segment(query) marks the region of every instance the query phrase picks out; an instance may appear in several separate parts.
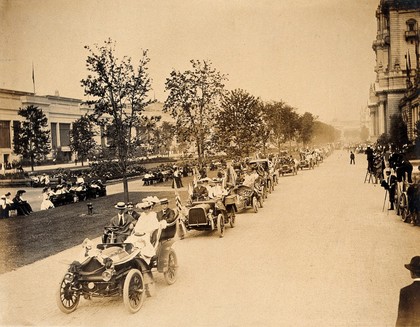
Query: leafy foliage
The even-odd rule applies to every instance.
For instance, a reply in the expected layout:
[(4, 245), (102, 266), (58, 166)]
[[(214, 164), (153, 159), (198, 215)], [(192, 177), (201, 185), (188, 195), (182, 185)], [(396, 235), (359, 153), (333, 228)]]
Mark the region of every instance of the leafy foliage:
[(85, 46), (89, 53), (86, 62), (87, 69), (90, 73), (87, 78), (80, 81), (86, 93), (84, 94), (94, 98), (86, 103), (94, 107), (94, 112), (91, 116), (92, 121), (96, 124), (103, 127), (104, 134), (111, 142), (117, 158), (119, 167), (123, 177), (125, 200), (128, 200), (128, 187), (126, 176), (128, 165), (128, 159), (132, 154), (136, 143), (132, 133), (139, 124), (145, 107), (154, 102), (148, 99), (148, 94), (151, 89), (151, 80), (148, 74), (147, 67), (150, 60), (147, 55), (147, 50), (143, 51), (136, 68), (132, 65), (131, 58), (125, 56), (120, 61), (115, 54), (115, 43), (109, 38), (102, 47), (96, 44), (93, 48)]
[(86, 115), (73, 122), (73, 126), (70, 132), (70, 147), (73, 151), (77, 153), (78, 159), (82, 162), (82, 166), (84, 161), (89, 155), (95, 147), (96, 143), (94, 139), (95, 134), (93, 131), (92, 123)]
[(218, 146), (220, 150), (239, 156), (243, 155), (247, 156), (251, 153), (256, 150), (261, 125), (263, 125), (259, 103), (259, 99), (251, 95), (247, 92), (241, 89), (237, 89), (227, 93), (222, 97), (221, 106), (221, 110), (215, 118), (216, 124), (215, 134), (217, 134)]
[(33, 105), (31, 105), (25, 108), (19, 108), (18, 115), (26, 119), (14, 128), (14, 152), (19, 155), (22, 155), (24, 159), (29, 159), (31, 163), (31, 170), (34, 171), (34, 163), (44, 158), (51, 150), (50, 143), (50, 132), (47, 128), (48, 126), (48, 122), (47, 118), (41, 109)]
[(271, 139), (278, 149), (280, 150), (282, 144), (286, 142), (294, 140), (299, 129), (300, 125), (299, 116), (296, 112), (296, 109), (290, 106), (281, 100), (280, 102), (265, 103), (263, 107), (263, 111), (266, 118), (267, 123), (271, 131)]
[(176, 129), (179, 142), (195, 142), (200, 163), (209, 143), (210, 136), (209, 129), (213, 126), (215, 116), (217, 115), (219, 98), (223, 91), (226, 76), (214, 69), (210, 61), (191, 60), (192, 69), (181, 72), (173, 70), (170, 74), (170, 77), (166, 79), (165, 87), (169, 94), (164, 104), (163, 112), (169, 112), (176, 120)]
[(309, 144), (313, 137), (314, 122), (317, 118), (311, 114), (312, 113), (306, 112), (301, 116), (299, 118), (299, 140), (305, 145)]

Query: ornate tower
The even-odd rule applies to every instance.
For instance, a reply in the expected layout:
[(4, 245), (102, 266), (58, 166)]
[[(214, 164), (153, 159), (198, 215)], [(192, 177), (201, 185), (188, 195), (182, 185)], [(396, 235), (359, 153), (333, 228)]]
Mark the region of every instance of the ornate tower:
[(399, 104), (404, 95), (407, 88), (407, 76), (414, 78), (417, 63), (416, 56), (416, 47), (419, 30), (420, 12), (420, 0), (381, 0), (376, 12), (377, 26), (377, 33), (376, 38), (373, 42), (372, 47), (376, 55), (376, 64), (374, 70), (376, 73), (376, 80), (370, 89), (369, 104), (371, 123), (370, 129), (372, 133), (371, 137), (375, 138), (379, 137), (382, 133), (389, 133), (390, 123), (390, 117), (395, 114), (399, 114)]

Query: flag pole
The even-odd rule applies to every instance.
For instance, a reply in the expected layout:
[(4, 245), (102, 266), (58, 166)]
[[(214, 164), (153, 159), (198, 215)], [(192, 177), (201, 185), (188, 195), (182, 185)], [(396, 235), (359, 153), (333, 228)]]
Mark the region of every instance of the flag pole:
[(34, 65), (32, 61), (32, 76), (33, 86), (33, 90), (34, 96), (36, 92), (35, 91), (35, 82), (34, 69)]

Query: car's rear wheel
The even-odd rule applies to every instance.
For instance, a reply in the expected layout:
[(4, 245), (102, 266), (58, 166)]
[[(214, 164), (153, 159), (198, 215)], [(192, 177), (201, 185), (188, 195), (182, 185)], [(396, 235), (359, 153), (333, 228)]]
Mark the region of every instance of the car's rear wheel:
[(231, 207), (228, 212), (228, 215), (231, 228), (233, 228), (235, 226), (235, 222), (236, 218), (235, 209), (232, 207)]
[(175, 282), (177, 278), (177, 270), (178, 268), (176, 252), (171, 249), (169, 253), (168, 260), (168, 269), (164, 274), (165, 281), (170, 285), (174, 283), (176, 283)]
[(67, 314), (71, 313), (71, 312), (75, 311), (79, 303), (80, 297), (80, 292), (72, 289), (73, 283), (67, 281), (64, 277), (60, 283), (59, 289), (56, 294), (56, 301), (58, 306), (61, 311)]
[(224, 235), (225, 227), (224, 222), (224, 218), (222, 214), (219, 214), (217, 217), (217, 228), (219, 233), (219, 237), (222, 238)]
[(143, 304), (145, 296), (145, 288), (143, 276), (140, 270), (136, 269), (131, 269), (127, 275), (124, 282), (123, 291), (123, 300), (126, 307), (131, 313), (135, 313), (139, 311)]
[(411, 220), (409, 213), (408, 206), (408, 202), (405, 194), (402, 194), (400, 198), (399, 207), (399, 208), (401, 215), (401, 220), (404, 222), (409, 222), (409, 220)]
[(252, 197), (252, 206), (255, 213), (259, 212), (258, 211), (258, 201), (256, 197), (254, 197), (256, 196)]

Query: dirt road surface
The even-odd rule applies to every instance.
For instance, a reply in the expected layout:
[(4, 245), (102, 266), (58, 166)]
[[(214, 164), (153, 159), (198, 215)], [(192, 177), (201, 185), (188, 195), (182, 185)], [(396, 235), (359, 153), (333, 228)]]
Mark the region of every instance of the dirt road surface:
[(299, 171), (298, 176), (284, 176), (258, 213), (246, 212), (238, 214), (236, 228), (227, 228), (224, 238), (219, 238), (217, 233), (192, 232), (174, 244), (179, 259), (179, 277), (175, 284), (168, 286), (160, 274), (156, 274), (156, 291), (154, 296), (146, 299), (142, 308), (137, 314), (130, 314), (124, 307), (122, 298), (86, 300), (82, 299), (77, 310), (69, 315), (63, 314), (55, 304), (55, 292), (68, 264), (80, 253), (81, 247), (72, 248), (43, 260), (0, 276), (0, 325), (37, 326), (394, 326), (397, 312), (399, 289), (412, 281), (403, 265), (419, 252), (420, 229), (404, 223), (392, 212), (382, 211), (384, 191), (380, 186), (363, 182), (367, 166), (364, 154), (356, 156), (356, 165), (350, 166), (347, 151), (337, 151), (315, 170)]

